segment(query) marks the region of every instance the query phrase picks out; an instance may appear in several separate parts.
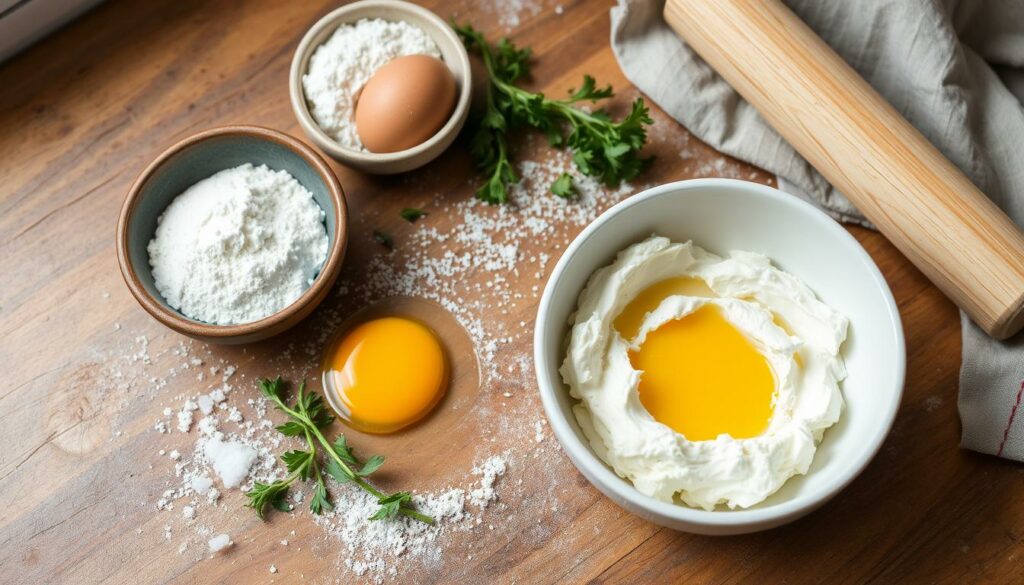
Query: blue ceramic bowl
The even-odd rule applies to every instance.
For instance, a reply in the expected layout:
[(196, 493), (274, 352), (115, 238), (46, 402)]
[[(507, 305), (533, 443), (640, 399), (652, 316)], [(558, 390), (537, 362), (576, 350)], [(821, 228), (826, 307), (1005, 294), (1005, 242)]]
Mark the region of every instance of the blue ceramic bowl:
[[(339, 274), (347, 241), (347, 211), (343, 190), (334, 172), (314, 150), (295, 138), (267, 128), (244, 126), (230, 126), (205, 131), (187, 138), (170, 147), (148, 165), (131, 187), (122, 208), (117, 228), (117, 251), (121, 271), (128, 288), (146, 311), (163, 324), (185, 335), (208, 342), (231, 344), (252, 342), (275, 335), (294, 325), (310, 314), (325, 297)], [(315, 200), (325, 212), (325, 223), (329, 241), (328, 255), (323, 267), (310, 288), (292, 304), (274, 314), (255, 322), (233, 325), (214, 325), (189, 318), (169, 306), (155, 287), (146, 246), (155, 234), (158, 218), (175, 197), (196, 183), (218, 172), (244, 164), (265, 165), (272, 169), (287, 171), (312, 193)]]

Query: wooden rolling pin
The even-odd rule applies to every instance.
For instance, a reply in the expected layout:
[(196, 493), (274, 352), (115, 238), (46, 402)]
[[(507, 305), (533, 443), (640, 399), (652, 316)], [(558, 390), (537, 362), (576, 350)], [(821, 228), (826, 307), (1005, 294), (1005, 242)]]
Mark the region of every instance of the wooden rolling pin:
[(1020, 331), (1024, 322), (1024, 237), (1011, 220), (802, 21), (778, 0), (668, 0), (663, 13), (668, 24), (757, 110), (806, 159), (853, 202), (907, 258), (992, 337), (1002, 340)]

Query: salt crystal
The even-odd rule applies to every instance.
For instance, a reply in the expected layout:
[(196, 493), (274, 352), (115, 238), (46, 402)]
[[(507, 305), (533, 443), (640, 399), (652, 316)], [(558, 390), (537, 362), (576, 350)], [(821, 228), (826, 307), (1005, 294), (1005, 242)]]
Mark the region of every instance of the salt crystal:
[(275, 574), (279, 571), (278, 570), (275, 565), (270, 565), (269, 570), (270, 573)]
[(195, 509), (191, 506), (185, 506), (182, 510), (182, 515), (186, 520), (190, 520), (194, 519), (196, 514)]
[(183, 409), (177, 414), (177, 427), (180, 432), (186, 433), (190, 430), (193, 420), (193, 416), (191, 412)]
[(202, 475), (192, 476), (190, 481), (190, 485), (193, 491), (200, 495), (206, 495), (213, 485), (213, 481), (208, 476)]
[(255, 449), (239, 441), (225, 441), (215, 436), (205, 444), (204, 451), (206, 457), (226, 488), (236, 488), (244, 481), (257, 457), (257, 453)]
[(202, 435), (209, 436), (213, 435), (218, 429), (219, 422), (217, 417), (213, 416), (207, 416), (199, 421), (198, 428)]
[(204, 415), (209, 415), (213, 410), (214, 401), (210, 396), (206, 395), (202, 395), (197, 398), (197, 403), (200, 410)]
[(231, 540), (229, 534), (220, 534), (210, 539), (208, 542), (209, 549), (211, 553), (216, 553), (234, 544)]
[(169, 455), (170, 458), (175, 461), (179, 461), (181, 459), (181, 455), (179, 451), (175, 450), (172, 450)]

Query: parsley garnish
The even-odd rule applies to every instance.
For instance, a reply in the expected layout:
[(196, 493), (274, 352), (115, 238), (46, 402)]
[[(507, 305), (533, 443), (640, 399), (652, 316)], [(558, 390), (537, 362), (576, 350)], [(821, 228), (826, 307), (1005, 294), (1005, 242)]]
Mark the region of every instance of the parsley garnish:
[(503, 39), (495, 46), (490, 45), (481, 34), (468, 24), (461, 26), (452, 24), (468, 49), (481, 55), (489, 77), (485, 113), (478, 123), (471, 140), (471, 150), (477, 165), (489, 177), (476, 193), (480, 199), (493, 204), (506, 202), (508, 198), (507, 185), (519, 181), (509, 159), (507, 134), (515, 126), (528, 126), (541, 130), (553, 147), (569, 147), (573, 152), (573, 161), (581, 173), (594, 177), (611, 186), (633, 179), (651, 160), (638, 154), (646, 141), (646, 124), (652, 123), (647, 106), (640, 97), (635, 100), (628, 115), (617, 123), (604, 110), (586, 111), (573, 106), (580, 102), (594, 102), (614, 96), (611, 85), (599, 89), (593, 77), (586, 74), (579, 89), (571, 90), (568, 98), (559, 100), (518, 88), (514, 82), (528, 75), (531, 50), (518, 48), (507, 39)]
[(568, 173), (562, 173), (552, 184), (550, 189), (553, 194), (562, 198), (571, 199), (575, 197), (577, 193), (571, 177)]
[[(297, 480), (312, 480), (316, 483), (310, 505), (312, 513), (319, 515), (332, 508), (323, 471), (340, 483), (353, 483), (376, 498), (380, 508), (368, 519), (373, 520), (392, 518), (400, 514), (427, 523), (433, 523), (433, 519), (413, 509), (409, 492), (382, 493), (365, 480), (384, 463), (384, 456), (375, 455), (361, 463), (354, 454), (343, 435), (339, 434), (333, 443), (329, 442), (321, 431), (335, 420), (317, 393), (306, 391), (305, 380), (299, 385), (294, 406), (288, 406), (284, 399), (284, 384), (278, 376), (275, 380), (266, 379), (258, 381), (260, 390), (265, 397), (274, 403), (277, 409), (287, 414), (290, 420), (275, 428), (286, 436), (302, 436), (306, 442), (307, 450), (291, 450), (280, 456), (288, 471), (286, 478), (269, 483), (255, 482), (253, 488), (246, 494), (249, 499), (248, 505), (262, 518), (268, 504), (279, 510), (290, 511), (291, 507), (286, 500), (288, 489)], [(317, 457), (318, 445), (327, 455), (327, 465), (322, 469)]]
[(400, 211), (400, 215), (402, 218), (410, 223), (413, 223), (419, 219), (427, 215), (427, 212), (421, 210), (416, 208), (405, 208)]

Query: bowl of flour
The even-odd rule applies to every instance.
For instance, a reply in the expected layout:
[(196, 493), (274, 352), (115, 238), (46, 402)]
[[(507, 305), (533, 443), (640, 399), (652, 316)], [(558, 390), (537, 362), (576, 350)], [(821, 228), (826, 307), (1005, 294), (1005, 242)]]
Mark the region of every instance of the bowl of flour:
[(301, 321), (326, 297), (340, 270), (347, 237), (347, 214), (344, 193), (333, 171), (315, 151), (290, 136), (265, 128), (236, 126), (213, 129), (191, 136), (166, 150), (142, 172), (131, 188), (122, 209), (117, 230), (118, 259), (125, 282), (142, 307), (161, 323), (192, 338), (218, 343), (246, 343), (270, 337)]
[[(468, 53), (453, 29), (432, 11), (410, 3), (397, 0), (365, 0), (337, 8), (313, 25), (300, 42), (292, 61), (290, 73), (290, 97), (293, 110), (300, 125), (316, 146), (341, 163), (368, 173), (390, 174), (408, 171), (426, 164), (441, 154), (455, 139), (468, 117), (472, 86)], [(397, 58), (410, 55), (427, 55), (438, 58), (449, 68), (457, 83), (456, 105), (447, 122), (428, 140), (409, 149), (391, 153), (373, 153), (364, 148), (357, 133), (354, 115), (356, 103), (363, 87), (380, 68)]]

